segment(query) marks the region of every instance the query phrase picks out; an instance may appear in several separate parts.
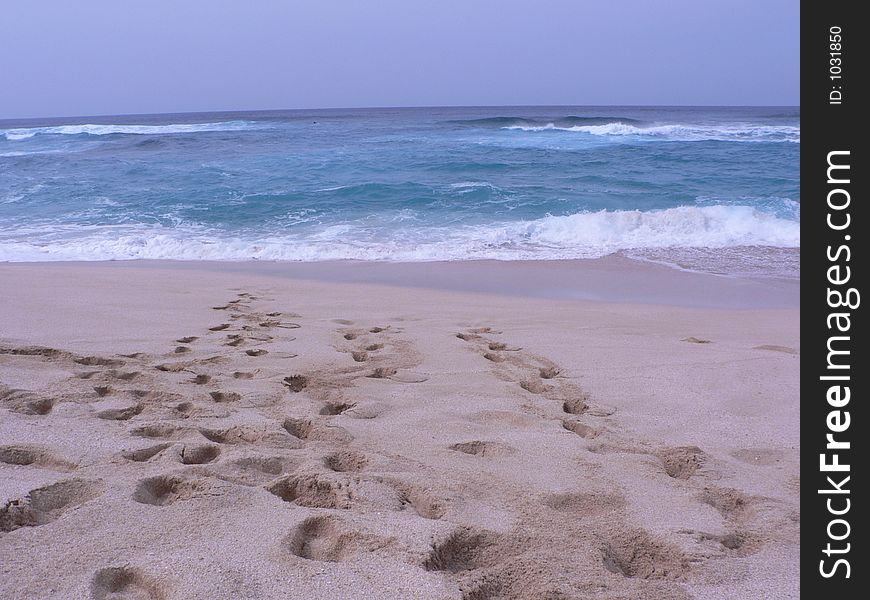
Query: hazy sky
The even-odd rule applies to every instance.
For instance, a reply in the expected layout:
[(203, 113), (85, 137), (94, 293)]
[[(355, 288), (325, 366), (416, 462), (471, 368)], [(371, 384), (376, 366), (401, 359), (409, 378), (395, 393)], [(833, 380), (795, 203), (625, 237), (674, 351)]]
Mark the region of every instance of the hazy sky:
[(799, 0), (209, 0), (0, 0), (0, 118), (45, 116), (320, 107), (564, 104), (761, 104), (794, 105), (799, 103)]

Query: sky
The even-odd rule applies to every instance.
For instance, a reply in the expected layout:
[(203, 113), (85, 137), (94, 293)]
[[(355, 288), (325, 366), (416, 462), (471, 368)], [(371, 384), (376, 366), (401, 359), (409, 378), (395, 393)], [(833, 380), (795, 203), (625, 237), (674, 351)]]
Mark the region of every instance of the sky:
[(207, 0), (0, 0), (0, 119), (9, 118), (295, 108), (484, 105), (799, 105), (799, 0)]

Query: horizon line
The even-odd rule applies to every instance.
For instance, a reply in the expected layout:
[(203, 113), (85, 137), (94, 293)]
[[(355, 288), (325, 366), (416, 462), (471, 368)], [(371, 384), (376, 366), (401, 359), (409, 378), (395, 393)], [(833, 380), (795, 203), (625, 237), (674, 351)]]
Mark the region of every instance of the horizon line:
[(800, 108), (800, 104), (793, 105), (783, 104), (733, 104), (729, 105), (703, 104), (508, 104), (476, 105), (451, 104), (445, 105), (369, 106), (347, 107), (287, 108), (212, 110), (119, 113), (105, 114), (41, 116), (25, 117), (0, 117), (0, 123), (8, 121), (31, 121), (65, 119), (78, 119), (124, 117), (148, 117), (170, 115), (222, 114), (323, 111), (342, 111), (424, 109), (462, 108), (471, 109), (512, 108), (705, 108), (709, 109), (718, 108)]

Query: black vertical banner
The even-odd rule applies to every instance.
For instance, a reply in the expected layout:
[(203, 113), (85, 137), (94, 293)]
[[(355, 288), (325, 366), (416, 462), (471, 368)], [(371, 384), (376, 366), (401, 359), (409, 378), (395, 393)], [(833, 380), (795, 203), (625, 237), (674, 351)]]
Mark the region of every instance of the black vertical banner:
[(805, 598), (865, 598), (870, 588), (870, 572), (866, 548), (870, 541), (865, 525), (867, 495), (857, 490), (867, 489), (868, 415), (866, 408), (870, 364), (859, 362), (862, 346), (867, 343), (862, 293), (867, 269), (864, 235), (870, 235), (870, 217), (865, 207), (868, 172), (867, 156), (860, 138), (867, 129), (863, 114), (868, 106), (865, 77), (869, 64), (866, 55), (867, 24), (858, 16), (859, 2), (802, 2), (801, 29), (801, 258), (802, 312), (801, 405), (802, 469), (801, 528), (801, 591)]

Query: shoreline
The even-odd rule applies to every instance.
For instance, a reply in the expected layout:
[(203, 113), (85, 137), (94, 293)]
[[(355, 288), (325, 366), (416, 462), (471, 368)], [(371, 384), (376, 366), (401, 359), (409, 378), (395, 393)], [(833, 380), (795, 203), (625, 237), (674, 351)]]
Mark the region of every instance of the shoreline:
[(293, 262), (271, 261), (205, 261), (140, 259), (117, 261), (0, 262), (0, 270), (28, 269), (160, 269), (250, 275), (324, 282), (389, 286), (558, 300), (571, 300), (711, 308), (800, 308), (800, 280), (794, 279), (731, 276), (683, 270), (653, 262), (612, 255), (595, 259), (535, 260), (506, 261), (488, 260), (412, 262), (350, 261)]

